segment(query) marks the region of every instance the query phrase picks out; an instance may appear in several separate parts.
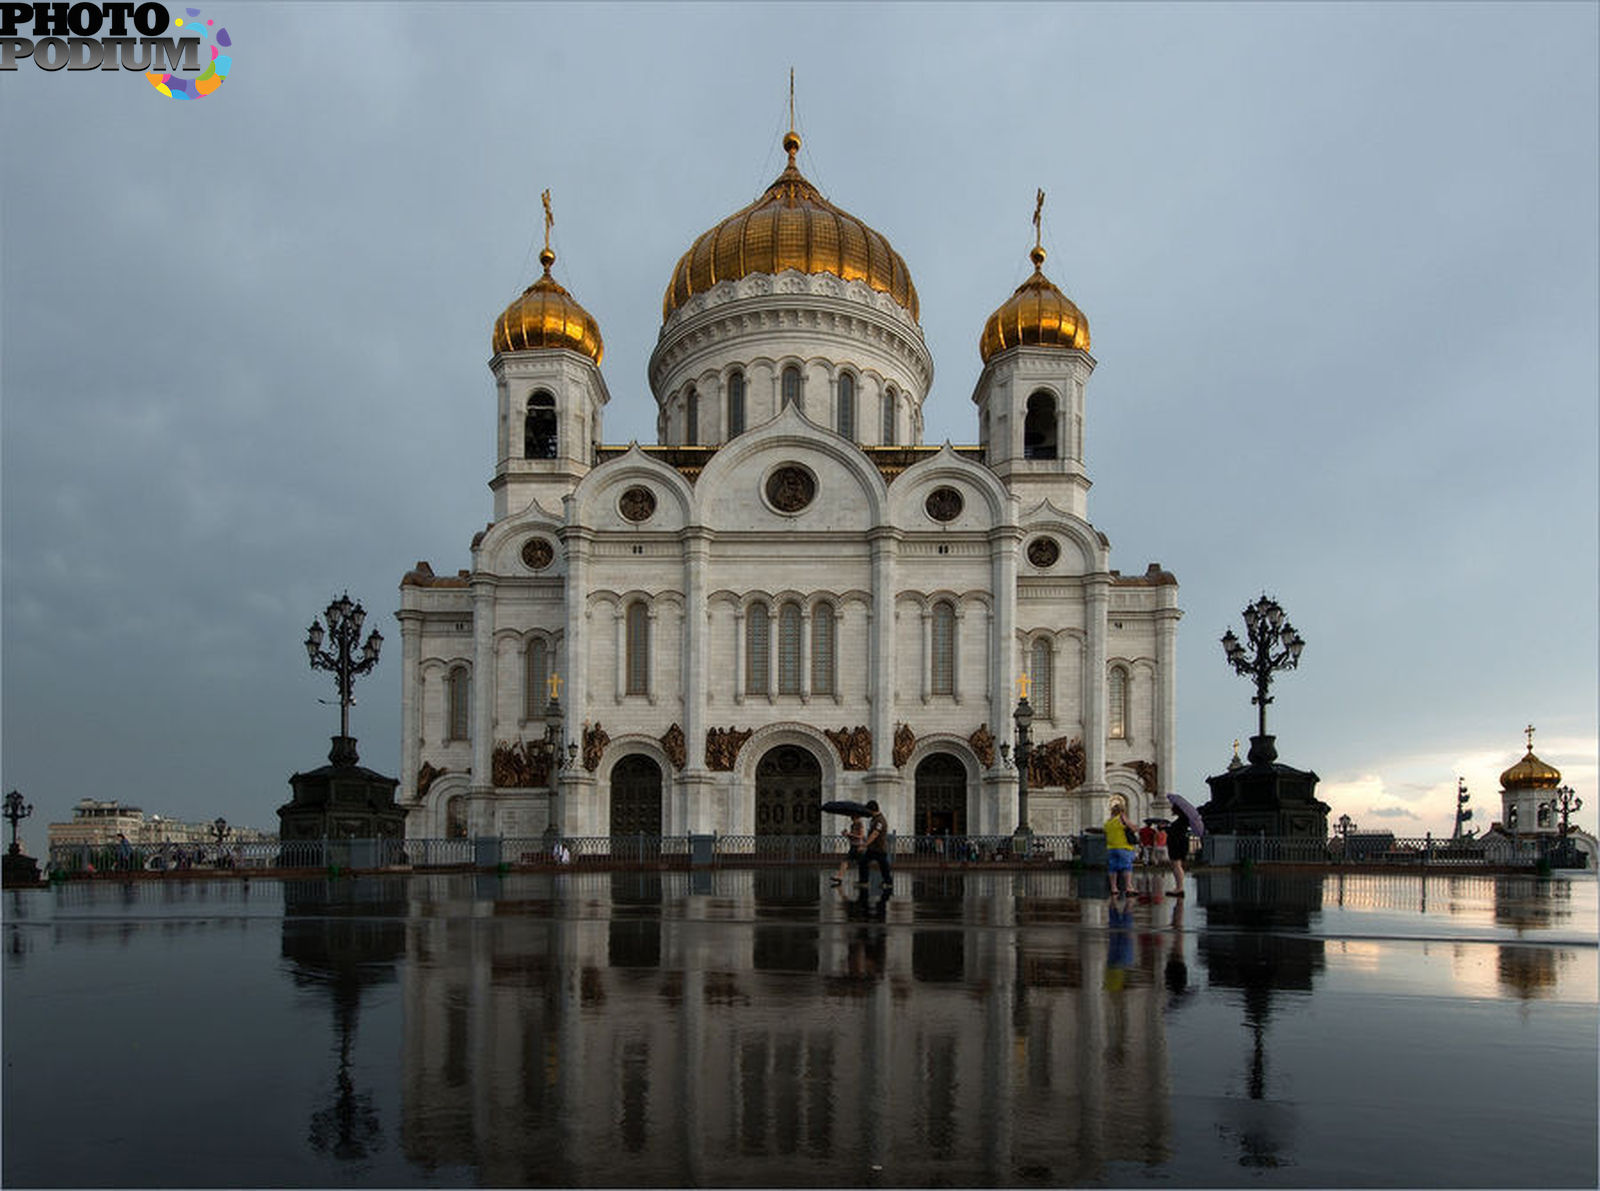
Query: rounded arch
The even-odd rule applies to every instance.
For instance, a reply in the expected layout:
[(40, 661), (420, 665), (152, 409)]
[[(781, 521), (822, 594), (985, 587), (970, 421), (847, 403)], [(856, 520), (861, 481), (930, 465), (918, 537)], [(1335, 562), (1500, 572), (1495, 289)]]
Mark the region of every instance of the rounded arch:
[(920, 837), (960, 837), (971, 833), (978, 777), (978, 770), (967, 742), (954, 738), (921, 741), (906, 765), (912, 776), (912, 818), (907, 830)]
[(649, 750), (628, 746), (614, 758), (607, 771), (605, 799), (607, 834), (614, 837), (632, 835), (658, 837), (663, 834), (668, 767)]
[(982, 499), (982, 517), (974, 510), (967, 510), (951, 524), (958, 528), (992, 528), (1011, 524), (1010, 495), (1000, 480), (990, 469), (960, 455), (946, 442), (938, 453), (914, 463), (902, 473), (891, 490), (891, 517), (900, 525), (926, 524), (918, 515), (929, 492), (942, 485), (954, 486), (965, 493), (975, 494)]
[(793, 721), (782, 721), (756, 729), (740, 750), (736, 766), (739, 785), (746, 790), (753, 789), (756, 769), (761, 755), (778, 746), (787, 744), (800, 746), (810, 752), (820, 765), (824, 800), (834, 796), (831, 791), (837, 787), (841, 771), (836, 748), (819, 729)]
[(1119, 798), (1128, 807), (1128, 817), (1137, 825), (1149, 814), (1150, 796), (1144, 789), (1142, 782), (1133, 771), (1117, 769), (1107, 771), (1106, 782), (1109, 793), (1108, 805), (1114, 805)]
[[(458, 805), (465, 808), (471, 781), (466, 773), (447, 770), (435, 777), (427, 792), (420, 800), (422, 814), (414, 825), (408, 817), (408, 836), (415, 838), (448, 838), (449, 808), (453, 797), (463, 800)], [(469, 817), (467, 825), (469, 835), (472, 825)]]

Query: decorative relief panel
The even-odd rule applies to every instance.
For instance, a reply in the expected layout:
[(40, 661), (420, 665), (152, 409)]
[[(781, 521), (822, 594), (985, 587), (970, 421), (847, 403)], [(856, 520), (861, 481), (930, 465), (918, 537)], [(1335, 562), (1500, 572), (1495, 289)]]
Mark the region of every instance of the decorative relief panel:
[(1138, 775), (1146, 793), (1154, 795), (1158, 792), (1158, 772), (1156, 763), (1145, 760), (1137, 760), (1127, 763), (1125, 767)]
[(903, 768), (915, 748), (916, 738), (914, 733), (907, 724), (902, 723), (895, 731), (892, 750), (892, 763), (897, 768)]
[(417, 797), (421, 798), (427, 794), (435, 780), (449, 771), (447, 767), (436, 767), (429, 762), (424, 762), (419, 768), (417, 775), (416, 788)]
[(1027, 560), (1036, 567), (1043, 569), (1054, 566), (1060, 557), (1060, 546), (1055, 539), (1045, 536), (1035, 537), (1027, 546)]
[(548, 540), (541, 537), (535, 537), (527, 540), (523, 545), (521, 551), (521, 560), (531, 569), (537, 571), (542, 570), (549, 566), (553, 560), (553, 548)]
[(959, 491), (950, 487), (939, 487), (930, 492), (925, 501), (925, 509), (929, 517), (938, 522), (950, 522), (961, 514), (964, 506), (964, 501)]
[(991, 767), (995, 762), (996, 742), (986, 723), (979, 726), (969, 737), (969, 742), (977, 757), (984, 767)]
[(635, 523), (646, 521), (654, 514), (657, 506), (656, 498), (653, 492), (644, 486), (636, 485), (625, 490), (619, 499), (618, 510), (624, 518)]
[(859, 725), (852, 729), (848, 728), (836, 730), (824, 729), (824, 733), (833, 743), (846, 770), (865, 770), (870, 768), (872, 739), (870, 730), (865, 726)]
[(753, 730), (741, 730), (733, 728), (711, 728), (706, 735), (705, 760), (708, 768), (715, 771), (732, 771), (738, 754), (743, 745), (753, 735)]
[(768, 479), (765, 490), (768, 501), (777, 510), (784, 513), (796, 513), (811, 504), (816, 494), (816, 481), (809, 471), (797, 465), (786, 465), (775, 470)]
[(585, 726), (583, 731), (582, 754), (585, 769), (591, 772), (596, 770), (610, 741), (609, 735), (605, 732), (600, 722), (596, 721), (592, 726)]
[(492, 782), (496, 788), (539, 788), (549, 785), (549, 755), (532, 742), (519, 742), (515, 743), (497, 742), (492, 753)]
[(668, 757), (675, 769), (682, 770), (687, 762), (685, 736), (679, 724), (673, 722), (661, 738), (661, 744)]
[(1029, 755), (1028, 777), (1031, 788), (1059, 787), (1070, 790), (1082, 785), (1085, 777), (1085, 752), (1081, 739), (1058, 737), (1042, 745), (1034, 746)]

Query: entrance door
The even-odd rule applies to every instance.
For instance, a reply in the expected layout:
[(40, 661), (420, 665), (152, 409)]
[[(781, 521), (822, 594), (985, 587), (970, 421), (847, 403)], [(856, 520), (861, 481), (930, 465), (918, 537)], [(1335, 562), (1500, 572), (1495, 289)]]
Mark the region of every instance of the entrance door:
[(662, 831), (662, 774), (659, 766), (651, 757), (635, 754), (621, 759), (612, 770), (610, 801), (610, 832), (612, 836), (641, 835), (659, 837)]
[(966, 834), (967, 775), (965, 767), (958, 758), (950, 754), (934, 753), (920, 762), (915, 772), (915, 793), (914, 812), (916, 833), (923, 836), (962, 836)]
[(815, 757), (806, 750), (796, 746), (777, 746), (764, 755), (758, 764), (756, 774), (755, 833), (758, 837), (820, 837), (821, 767)]

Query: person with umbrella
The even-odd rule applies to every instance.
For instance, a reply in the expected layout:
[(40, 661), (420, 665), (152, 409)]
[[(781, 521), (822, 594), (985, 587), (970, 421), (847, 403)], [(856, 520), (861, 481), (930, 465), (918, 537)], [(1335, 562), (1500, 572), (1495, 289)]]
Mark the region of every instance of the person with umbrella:
[(847, 853), (842, 859), (835, 874), (831, 879), (831, 885), (841, 886), (848, 870), (859, 863), (865, 836), (865, 828), (861, 814), (851, 813), (849, 824), (841, 833), (848, 845)]
[(1179, 812), (1167, 827), (1167, 852), (1176, 887), (1168, 892), (1172, 897), (1185, 897), (1184, 883), (1185, 877), (1183, 865), (1188, 856), (1191, 829), (1197, 834), (1204, 834), (1203, 820), (1194, 806), (1181, 796), (1169, 793), (1167, 797), (1173, 808)]

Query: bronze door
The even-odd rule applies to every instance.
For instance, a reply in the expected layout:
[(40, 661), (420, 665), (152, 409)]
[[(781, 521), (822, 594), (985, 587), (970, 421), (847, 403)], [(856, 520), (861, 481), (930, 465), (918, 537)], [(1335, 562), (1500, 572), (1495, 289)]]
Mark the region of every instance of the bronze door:
[(758, 764), (756, 774), (755, 835), (760, 836), (820, 836), (821, 768), (816, 759), (803, 748), (785, 745), (774, 748), (764, 755)]
[(662, 773), (658, 764), (649, 757), (635, 754), (625, 757), (616, 764), (611, 773), (611, 836), (635, 835), (660, 836), (662, 829)]
[(967, 777), (965, 768), (959, 759), (949, 754), (935, 753), (925, 758), (917, 767), (915, 774), (915, 832), (921, 835), (946, 835), (961, 836), (966, 834)]

